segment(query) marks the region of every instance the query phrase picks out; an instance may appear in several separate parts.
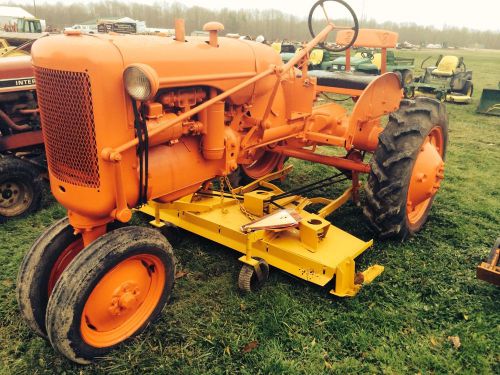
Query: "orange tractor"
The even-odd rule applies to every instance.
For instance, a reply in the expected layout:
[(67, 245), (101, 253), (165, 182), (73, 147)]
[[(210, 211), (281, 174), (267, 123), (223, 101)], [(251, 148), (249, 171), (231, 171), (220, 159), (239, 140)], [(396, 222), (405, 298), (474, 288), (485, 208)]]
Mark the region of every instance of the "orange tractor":
[[(186, 37), (182, 21), (176, 21), (176, 37), (107, 34), (93, 37), (74, 31), (37, 40), (32, 51), (52, 193), (68, 212), (68, 217), (55, 223), (36, 241), (22, 262), (16, 290), (22, 316), (35, 333), (49, 339), (54, 348), (75, 362), (88, 363), (144, 329), (166, 306), (174, 285), (174, 260), (171, 246), (157, 230), (121, 224), (130, 221), (134, 207), (154, 216), (153, 224), (160, 226), (165, 220), (243, 252), (239, 285), (245, 291), (255, 290), (267, 276), (270, 264), (313, 283), (332, 286), (331, 294), (349, 297), (383, 270), (381, 266), (355, 274), (354, 259), (373, 244), (358, 239), (327, 222), (325, 217), (351, 198), (359, 201), (360, 173), (367, 174), (365, 215), (381, 236), (404, 238), (422, 229), (442, 179), (447, 141), (447, 118), (444, 105), (433, 99), (403, 100), (399, 76), (390, 72), (376, 78), (337, 73), (317, 79), (307, 73), (308, 54), (338, 27), (327, 18), (326, 26), (285, 65), (273, 48), (255, 42), (218, 37), (224, 26), (214, 21), (203, 26), (210, 36)], [(337, 168), (342, 172), (286, 193), (269, 182), (290, 172), (282, 164), (288, 156)], [(345, 178), (353, 182), (343, 195), (335, 200), (300, 196), (316, 186), (328, 186)], [(334, 102), (315, 106), (322, 87), (357, 97), (352, 113)], [(335, 50), (347, 50), (355, 41), (359, 24), (353, 11), (344, 1), (336, 0), (353, 14), (353, 39)], [(244, 186), (232, 188), (230, 178), (237, 172), (257, 181)], [(325, 205), (317, 214), (304, 209), (311, 202)], [(333, 156), (328, 147), (344, 150), (344, 156)], [(326, 1), (321, 0), (313, 8), (320, 11)]]

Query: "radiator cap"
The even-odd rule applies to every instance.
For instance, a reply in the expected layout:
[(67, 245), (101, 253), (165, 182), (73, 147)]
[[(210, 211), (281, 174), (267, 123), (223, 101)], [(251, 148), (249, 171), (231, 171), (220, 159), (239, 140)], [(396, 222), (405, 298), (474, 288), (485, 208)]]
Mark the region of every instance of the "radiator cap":
[(65, 29), (64, 32), (65, 35), (70, 36), (78, 36), (82, 35), (82, 31), (81, 30), (73, 29)]

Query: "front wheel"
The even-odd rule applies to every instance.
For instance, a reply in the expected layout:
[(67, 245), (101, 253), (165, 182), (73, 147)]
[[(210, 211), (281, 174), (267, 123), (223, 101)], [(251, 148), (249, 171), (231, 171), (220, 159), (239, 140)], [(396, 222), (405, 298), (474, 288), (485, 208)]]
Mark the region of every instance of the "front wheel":
[[(44, 231), (34, 243), (24, 257), (18, 272), (16, 292), (18, 304), (21, 316), (32, 331), (41, 337), (47, 338), (45, 323), (48, 300), (60, 276), (76, 256), (80, 252), (85, 248), (81, 234), (76, 234), (67, 217), (56, 222)], [(112, 231), (123, 225), (118, 222), (108, 224), (107, 230)]]
[(432, 98), (418, 97), (414, 100), (403, 100), (399, 110), (391, 115), (388, 124), (379, 137), (379, 144), (370, 163), (371, 169), (366, 188), (366, 204), (364, 213), (381, 237), (393, 237), (404, 239), (420, 230), (427, 220), (429, 212), (444, 175), (444, 164), (448, 135), (448, 123), (445, 106)]
[(47, 337), (45, 326), (46, 309), (49, 297), (60, 275), (73, 259), (84, 247), (81, 235), (76, 235), (66, 216), (52, 225), (43, 232), (25, 255), (18, 272), (16, 294), (21, 316), (32, 331), (43, 338)]
[(105, 234), (88, 246), (86, 250), (78, 254), (62, 274), (51, 295), (47, 306), (46, 323), (48, 336), (53, 347), (72, 361), (83, 364), (88, 363), (94, 358), (103, 356), (128, 338), (141, 332), (153, 319), (159, 315), (168, 301), (172, 291), (174, 282), (175, 266), (172, 249), (167, 240), (158, 232), (151, 229), (136, 227), (127, 227)]

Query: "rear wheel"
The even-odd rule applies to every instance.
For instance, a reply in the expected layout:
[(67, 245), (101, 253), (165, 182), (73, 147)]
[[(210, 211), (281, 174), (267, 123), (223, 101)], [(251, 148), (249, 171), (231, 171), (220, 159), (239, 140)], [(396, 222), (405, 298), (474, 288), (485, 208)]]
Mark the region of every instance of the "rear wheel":
[(403, 100), (400, 109), (391, 115), (388, 124), (379, 137), (379, 145), (371, 161), (371, 169), (366, 189), (366, 204), (364, 212), (372, 225), (382, 237), (395, 237), (403, 239), (419, 231), (427, 220), (430, 209), (444, 175), (444, 160), (446, 152), (448, 129), (447, 117), (444, 105), (431, 98), (418, 97), (414, 100)]
[(262, 288), (262, 287), (268, 279), (269, 275), (269, 267), (268, 263), (264, 260), (260, 258), (256, 258), (259, 263), (260, 273), (258, 274), (254, 267), (247, 264), (243, 265), (238, 278), (238, 286), (241, 292), (248, 293), (255, 292)]
[(25, 161), (11, 156), (0, 157), (0, 223), (12, 218), (25, 216), (38, 209), (41, 203), (43, 185), (36, 167)]
[(49, 338), (53, 347), (71, 360), (80, 363), (89, 363), (93, 358), (103, 356), (130, 337), (141, 332), (152, 320), (160, 314), (171, 294), (174, 282), (175, 267), (172, 249), (167, 240), (158, 232), (151, 229), (138, 227), (120, 228), (104, 235), (92, 243), (85, 251), (78, 254), (62, 274), (51, 295), (47, 306), (46, 325)]

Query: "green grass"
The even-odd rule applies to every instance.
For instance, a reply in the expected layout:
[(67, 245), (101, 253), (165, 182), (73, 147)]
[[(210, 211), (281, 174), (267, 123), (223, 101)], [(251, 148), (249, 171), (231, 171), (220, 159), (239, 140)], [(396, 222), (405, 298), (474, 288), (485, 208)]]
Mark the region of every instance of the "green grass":
[[(500, 52), (473, 52), (457, 51), (465, 56), (466, 63), (474, 72), (474, 105), (449, 105), (450, 137), (445, 180), (424, 231), (405, 243), (376, 240), (374, 248), (359, 258), (358, 266), (362, 268), (374, 263), (385, 265), (384, 273), (352, 299), (332, 298), (324, 291), (273, 269), (269, 281), (261, 292), (250, 296), (242, 296), (237, 292), (236, 281), (240, 266), (236, 253), (196, 236), (189, 236), (175, 248), (179, 268), (189, 272), (188, 276), (177, 281), (172, 301), (157, 322), (144, 333), (96, 364), (84, 367), (72, 364), (53, 351), (50, 344), (31, 333), (19, 317), (15, 296), (15, 278), (21, 259), (37, 236), (52, 222), (66, 213), (49, 197), (40, 212), (26, 219), (13, 221), (0, 226), (0, 373), (60, 374), (111, 373), (157, 373), (188, 374), (211, 373), (285, 374), (356, 373), (475, 373), (500, 374), (500, 338), (499, 289), (475, 279), (475, 267), (488, 252), (491, 244), (500, 233), (500, 201), (498, 183), (500, 176), (500, 118), (476, 115), (475, 110), (482, 88), (497, 85)], [(334, 224), (366, 240), (373, 236), (359, 208), (348, 204), (330, 217)], [(285, 185), (295, 186), (314, 175), (329, 173), (329, 168), (295, 161), (296, 170)], [(330, 196), (341, 193), (342, 186), (316, 192)], [(241, 350), (254, 339), (258, 342), (258, 347), (246, 354)], [(455, 350), (447, 336), (459, 336), (462, 346)], [(401, 54), (416, 56), (418, 64), (428, 53), (408, 51)], [(146, 218), (137, 216), (135, 220), (141, 225), (146, 225)]]

